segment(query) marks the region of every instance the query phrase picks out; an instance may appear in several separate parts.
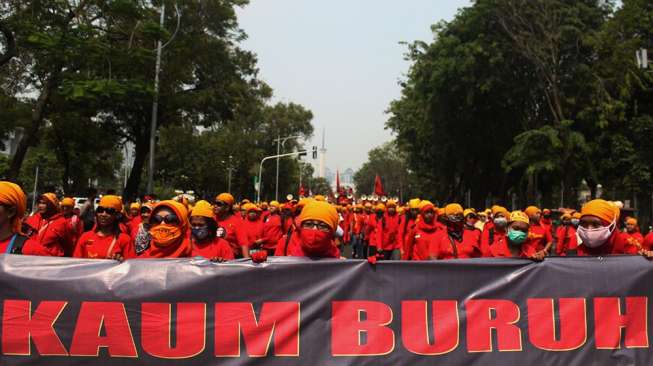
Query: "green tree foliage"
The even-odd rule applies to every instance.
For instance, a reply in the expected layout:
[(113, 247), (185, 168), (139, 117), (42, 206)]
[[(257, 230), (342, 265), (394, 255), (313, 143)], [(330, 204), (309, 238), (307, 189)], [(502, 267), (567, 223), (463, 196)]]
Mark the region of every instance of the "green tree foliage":
[(576, 204), (577, 190), (585, 180), (593, 190), (600, 183), (617, 199), (627, 199), (651, 187), (651, 132), (651, 73), (637, 69), (634, 56), (636, 48), (651, 48), (651, 19), (653, 6), (645, 0), (623, 1), (617, 8), (611, 1), (521, 0), (479, 0), (459, 13), (452, 22), (436, 24), (433, 28), (435, 39), (432, 43), (414, 42), (406, 55), (413, 65), (402, 85), (402, 97), (390, 104), (387, 126), (395, 132), (400, 149), (406, 153), (408, 166), (420, 177), (422, 190), (431, 196), (450, 201), (461, 201), (470, 191), (473, 204), (480, 207), (490, 201), (509, 203), (515, 193), (521, 204), (536, 202), (543, 196), (543, 205)]
[(354, 174), (354, 183), (359, 194), (373, 194), (376, 175), (379, 175), (382, 179), (385, 192), (391, 197), (397, 197), (402, 198), (412, 197), (418, 194), (414, 175), (407, 166), (405, 153), (399, 150), (395, 142), (389, 142), (381, 146), (373, 149), (368, 154), (368, 161)]

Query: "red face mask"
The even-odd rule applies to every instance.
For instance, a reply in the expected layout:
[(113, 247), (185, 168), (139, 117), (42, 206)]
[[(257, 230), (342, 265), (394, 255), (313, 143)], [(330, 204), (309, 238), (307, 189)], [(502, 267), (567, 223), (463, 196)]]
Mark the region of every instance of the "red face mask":
[(326, 232), (315, 229), (302, 228), (299, 233), (301, 242), (301, 246), (305, 253), (311, 256), (320, 256), (324, 255), (330, 251), (332, 246), (333, 236), (332, 232)]

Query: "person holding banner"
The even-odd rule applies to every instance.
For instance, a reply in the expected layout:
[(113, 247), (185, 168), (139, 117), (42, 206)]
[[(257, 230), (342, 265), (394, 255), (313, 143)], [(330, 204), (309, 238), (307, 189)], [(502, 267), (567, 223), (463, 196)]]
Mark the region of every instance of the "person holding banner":
[(258, 206), (252, 203), (247, 203), (242, 207), (245, 212), (245, 218), (241, 224), (238, 234), (238, 239), (240, 244), (243, 249), (243, 252), (247, 252), (250, 256), (253, 252), (265, 250), (264, 225), (262, 217), (261, 218), (262, 210)]
[(10, 182), (4, 181), (0, 181), (0, 253), (7, 254), (21, 254), (24, 244), (27, 240), (26, 236), (22, 234), (22, 219), (26, 211), (26, 197), (20, 186)]
[(461, 205), (454, 203), (446, 206), (444, 210), (446, 229), (439, 232), (430, 244), (429, 251), (429, 257), (431, 260), (476, 258), (481, 256), (480, 243), (480, 236), (473, 230), (464, 230), (464, 211)]
[(223, 229), (218, 227), (213, 217), (213, 208), (209, 202), (202, 200), (197, 202), (190, 215), (191, 236), (192, 246), (192, 256), (198, 256), (210, 259), (211, 261), (218, 262), (233, 260), (234, 256), (229, 244), (223, 237), (225, 233)]
[(326, 202), (313, 200), (307, 203), (301, 212), (297, 220), (299, 224), (298, 228), (282, 238), (279, 242), (275, 254), (277, 256), (286, 256), (321, 258), (340, 258), (340, 252), (335, 243), (335, 233), (337, 229), (339, 218), (337, 211), (333, 206)]
[(98, 206), (95, 210), (96, 218), (95, 220), (96, 224), (93, 229), (82, 234), (78, 241), (74, 252), (73, 257), (78, 258), (101, 259), (113, 259), (121, 261), (126, 258), (134, 257), (134, 255), (130, 237), (125, 232), (121, 232), (120, 227), (121, 214), (123, 207), (120, 197), (113, 195), (106, 195), (101, 198)]
[(497, 236), (496, 242), (490, 247), (491, 257), (518, 258), (527, 258), (539, 261), (543, 260), (545, 256), (541, 251), (536, 251), (531, 247), (524, 245), (527, 240), (530, 227), (530, 219), (523, 211), (515, 211), (510, 214), (506, 234)]
[(149, 220), (151, 226), (149, 231), (151, 238), (150, 242), (147, 248), (134, 258), (177, 258), (190, 257), (192, 253), (192, 249), (189, 232), (188, 213), (184, 205), (173, 200), (168, 200), (159, 202), (155, 205)]
[(578, 243), (577, 240), (576, 230), (571, 221), (573, 216), (569, 213), (564, 213), (561, 217), (561, 224), (556, 230), (556, 238), (557, 240), (555, 250), (556, 255), (560, 256), (575, 255), (577, 248)]
[(38, 212), (26, 219), (25, 223), (29, 228), (29, 239), (25, 244), (23, 250), (23, 254), (28, 255), (51, 256), (64, 256), (67, 252), (72, 253), (74, 245), (67, 221), (60, 212), (59, 201), (55, 193), (45, 193), (40, 196), (38, 202)]
[(528, 251), (541, 252), (538, 256), (542, 254), (548, 255), (553, 242), (553, 236), (551, 231), (551, 227), (544, 222), (542, 222), (542, 212), (537, 206), (530, 206), (523, 212), (530, 218), (530, 228), (527, 241), (524, 245), (528, 248)]
[(492, 257), (493, 255), (491, 249), (494, 245), (499, 244), (506, 239), (508, 223), (511, 215), (506, 208), (499, 206), (493, 206), (491, 211), (492, 220), (487, 222), (484, 227), (481, 237), (481, 252), (483, 257)]
[(578, 256), (599, 256), (615, 254), (640, 254), (649, 258), (653, 257), (653, 253), (642, 248), (638, 248), (627, 240), (624, 235), (617, 228), (617, 222), (620, 216), (620, 210), (614, 203), (599, 199), (588, 202), (581, 208), (581, 215), (580, 224), (577, 230), (578, 236), (581, 241), (578, 246)]

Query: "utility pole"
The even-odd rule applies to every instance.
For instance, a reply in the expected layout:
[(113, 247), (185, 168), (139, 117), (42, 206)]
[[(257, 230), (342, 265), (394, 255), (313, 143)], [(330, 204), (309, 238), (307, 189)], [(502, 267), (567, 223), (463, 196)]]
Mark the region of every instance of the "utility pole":
[(264, 162), (268, 160), (288, 157), (299, 156), (299, 157), (307, 155), (307, 151), (298, 151), (296, 152), (278, 155), (269, 156), (262, 159), (260, 163), (259, 170), (258, 180), (257, 182), (258, 186), (257, 195), (257, 202), (261, 202), (260, 201), (262, 186), (262, 171)]
[(227, 192), (231, 193), (231, 186), (232, 168), (232, 162), (233, 156), (230, 155), (229, 157), (228, 174), (228, 188)]

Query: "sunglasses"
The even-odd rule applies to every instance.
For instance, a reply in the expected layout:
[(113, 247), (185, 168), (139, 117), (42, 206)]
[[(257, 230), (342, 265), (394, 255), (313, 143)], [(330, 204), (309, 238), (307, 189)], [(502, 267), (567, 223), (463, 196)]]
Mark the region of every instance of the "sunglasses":
[(141, 213), (148, 213), (152, 211), (149, 207), (142, 207), (140, 210)]
[(162, 223), (165, 223), (171, 225), (176, 225), (180, 224), (180, 220), (179, 219), (176, 215), (172, 214), (164, 216), (157, 215), (150, 217), (150, 220), (153, 225), (158, 225)]
[(118, 211), (113, 208), (109, 208), (100, 206), (96, 209), (96, 213), (99, 214), (106, 213), (110, 215), (114, 215), (118, 213)]
[(307, 221), (301, 224), (302, 228), (312, 229), (316, 229), (320, 231), (327, 232), (331, 230), (330, 226), (325, 223), (321, 222), (317, 222)]

